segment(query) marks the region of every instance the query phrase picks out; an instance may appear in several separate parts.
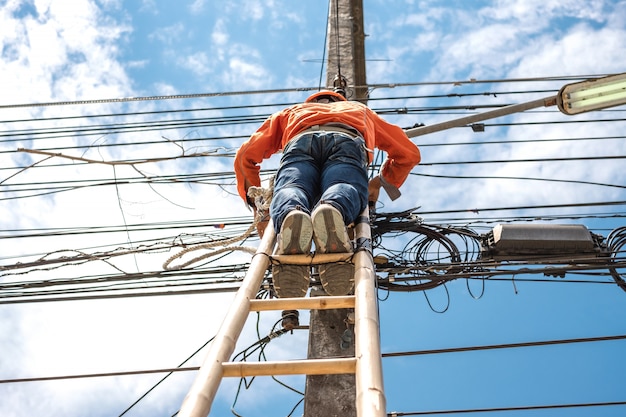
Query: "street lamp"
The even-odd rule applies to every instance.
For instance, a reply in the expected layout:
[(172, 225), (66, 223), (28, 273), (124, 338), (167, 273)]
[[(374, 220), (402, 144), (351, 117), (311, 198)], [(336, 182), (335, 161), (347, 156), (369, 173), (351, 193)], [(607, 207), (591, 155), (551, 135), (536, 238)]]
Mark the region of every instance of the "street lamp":
[(557, 97), (557, 104), (560, 111), (565, 114), (572, 115), (584, 112), (598, 110), (623, 104), (626, 102), (626, 74), (620, 74), (601, 78), (565, 85), (560, 91)]
[(572, 115), (626, 104), (626, 72), (601, 78), (586, 80), (581, 82), (573, 83), (564, 86), (557, 95), (524, 103), (507, 106), (491, 111), (464, 117), (450, 121), (409, 129), (404, 132), (411, 138), (452, 128), (466, 126), (478, 122), (541, 107), (548, 107), (556, 105), (563, 114)]

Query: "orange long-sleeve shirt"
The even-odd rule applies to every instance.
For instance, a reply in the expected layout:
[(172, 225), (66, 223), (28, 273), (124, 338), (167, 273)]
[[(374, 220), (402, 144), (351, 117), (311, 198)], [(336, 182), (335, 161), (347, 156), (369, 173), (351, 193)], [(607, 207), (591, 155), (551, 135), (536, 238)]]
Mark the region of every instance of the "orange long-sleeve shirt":
[[(377, 148), (387, 153), (387, 160), (383, 163), (380, 174), (383, 180), (398, 188), (403, 184), (413, 167), (419, 163), (421, 158), (418, 147), (412, 143), (401, 128), (387, 122), (366, 106), (361, 103), (353, 101), (341, 101), (330, 103), (301, 103), (285, 109), (270, 116), (254, 134), (241, 146), (236, 155), (234, 165), (239, 195), (247, 202), (246, 192), (250, 186), (260, 186), (260, 163), (285, 147), (288, 142), (300, 132), (310, 127), (332, 123), (340, 123), (351, 126), (362, 134), (368, 149)], [(370, 151), (369, 158), (371, 163), (373, 155)]]

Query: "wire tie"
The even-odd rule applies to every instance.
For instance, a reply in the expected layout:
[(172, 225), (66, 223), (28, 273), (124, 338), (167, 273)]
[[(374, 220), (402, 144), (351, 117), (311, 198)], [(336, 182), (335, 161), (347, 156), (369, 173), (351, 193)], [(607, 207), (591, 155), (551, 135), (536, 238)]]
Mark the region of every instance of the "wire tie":
[(360, 250), (365, 250), (371, 253), (372, 251), (372, 243), (371, 239), (361, 237), (356, 240), (356, 247), (357, 251)]

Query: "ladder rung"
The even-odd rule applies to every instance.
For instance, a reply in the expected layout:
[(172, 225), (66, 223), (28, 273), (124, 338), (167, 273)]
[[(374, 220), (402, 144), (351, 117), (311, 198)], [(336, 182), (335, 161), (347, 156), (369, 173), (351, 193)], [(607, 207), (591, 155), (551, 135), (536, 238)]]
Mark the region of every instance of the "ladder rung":
[(228, 362), (222, 364), (223, 374), (224, 377), (265, 376), (276, 375), (296, 375), (300, 374), (315, 375), (338, 374), (348, 374), (355, 373), (356, 369), (356, 357), (344, 358), (312, 359), (288, 361), (258, 362)]
[(303, 265), (315, 265), (339, 262), (345, 262), (350, 260), (355, 255), (352, 253), (326, 253), (322, 254), (313, 254), (313, 257), (309, 254), (281, 255), (271, 255), (272, 260), (280, 264)]
[(306, 309), (317, 310), (348, 308), (354, 308), (355, 304), (355, 296), (327, 296), (313, 297), (291, 298), (260, 299), (250, 300), (250, 311), (290, 310)]

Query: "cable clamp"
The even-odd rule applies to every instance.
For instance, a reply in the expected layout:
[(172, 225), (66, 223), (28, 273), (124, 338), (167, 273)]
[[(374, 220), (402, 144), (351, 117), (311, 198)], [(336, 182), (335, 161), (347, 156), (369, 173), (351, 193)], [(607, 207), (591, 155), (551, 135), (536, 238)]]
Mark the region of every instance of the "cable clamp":
[(372, 250), (372, 243), (371, 239), (360, 237), (362, 238), (357, 238), (356, 243), (356, 251), (364, 250), (370, 252), (371, 254)]

